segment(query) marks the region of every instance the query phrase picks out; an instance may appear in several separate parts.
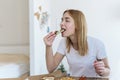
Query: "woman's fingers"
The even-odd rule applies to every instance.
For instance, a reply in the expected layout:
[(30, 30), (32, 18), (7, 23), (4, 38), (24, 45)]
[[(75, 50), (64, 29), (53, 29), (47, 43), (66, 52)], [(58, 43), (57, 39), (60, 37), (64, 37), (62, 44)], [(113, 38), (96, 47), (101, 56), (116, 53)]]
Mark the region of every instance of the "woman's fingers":
[(100, 76), (104, 74), (105, 69), (105, 65), (103, 61), (96, 61), (95, 60), (94, 65), (96, 71)]
[(95, 67), (104, 67), (105, 66), (103, 61), (95, 61), (94, 64)]
[(51, 46), (56, 36), (54, 32), (50, 32), (49, 34), (44, 37), (44, 41), (46, 45), (47, 46)]
[(52, 35), (48, 37), (47, 40), (49, 41), (54, 39), (55, 37), (55, 35)]
[(55, 34), (52, 32), (50, 32), (46, 37), (48, 38), (52, 36), (53, 35)]

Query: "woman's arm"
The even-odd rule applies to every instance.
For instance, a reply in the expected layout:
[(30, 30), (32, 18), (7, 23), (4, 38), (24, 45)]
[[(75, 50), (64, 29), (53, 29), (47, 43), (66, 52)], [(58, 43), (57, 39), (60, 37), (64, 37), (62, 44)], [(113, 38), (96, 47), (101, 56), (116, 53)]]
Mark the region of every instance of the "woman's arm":
[(63, 58), (64, 56), (59, 53), (56, 53), (54, 56), (53, 53), (52, 48), (50, 47), (46, 47), (46, 60), (47, 68), (49, 72), (50, 73), (54, 71), (57, 67)]
[(61, 61), (63, 57), (63, 55), (62, 55), (58, 53), (57, 52), (54, 56), (53, 54), (52, 45), (54, 40), (56, 36), (57, 35), (53, 32), (51, 32), (46, 36), (44, 38), (44, 42), (46, 46), (46, 60), (47, 68), (50, 73), (54, 71), (57, 67)]
[(104, 62), (105, 68), (104, 73), (103, 71), (103, 76), (109, 76), (110, 72), (110, 69), (107, 58), (104, 58), (102, 61)]

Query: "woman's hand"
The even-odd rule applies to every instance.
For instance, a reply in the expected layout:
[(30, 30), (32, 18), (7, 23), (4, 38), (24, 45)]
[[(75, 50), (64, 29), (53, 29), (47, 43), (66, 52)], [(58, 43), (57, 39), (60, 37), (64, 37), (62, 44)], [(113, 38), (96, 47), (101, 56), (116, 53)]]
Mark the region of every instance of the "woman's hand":
[(103, 61), (102, 60), (100, 61), (96, 61), (94, 62), (94, 66), (96, 73), (100, 75), (100, 76), (104, 76), (104, 74), (106, 71), (105, 65)]
[(50, 32), (49, 34), (44, 37), (44, 42), (46, 46), (51, 47), (54, 40), (56, 36), (57, 35), (53, 32)]

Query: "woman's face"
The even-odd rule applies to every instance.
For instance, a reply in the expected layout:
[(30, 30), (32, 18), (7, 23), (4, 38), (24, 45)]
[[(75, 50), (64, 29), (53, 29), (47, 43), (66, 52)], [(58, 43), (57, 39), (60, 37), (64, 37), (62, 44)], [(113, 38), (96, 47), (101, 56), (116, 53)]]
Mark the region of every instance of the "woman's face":
[(63, 29), (66, 31), (62, 32), (62, 36), (65, 37), (67, 37), (74, 36), (75, 32), (75, 26), (73, 18), (70, 16), (68, 12), (67, 12), (63, 15), (62, 20), (60, 25), (62, 30)]

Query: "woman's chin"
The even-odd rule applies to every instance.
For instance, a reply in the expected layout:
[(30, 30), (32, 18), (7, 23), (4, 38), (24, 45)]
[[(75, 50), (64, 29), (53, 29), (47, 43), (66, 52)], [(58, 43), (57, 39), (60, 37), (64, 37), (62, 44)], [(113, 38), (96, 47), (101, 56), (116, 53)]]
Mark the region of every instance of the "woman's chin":
[(68, 35), (64, 33), (62, 33), (61, 36), (64, 37), (68, 37)]
[(60, 36), (65, 37), (63, 35)]
[(60, 35), (63, 37), (68, 37), (65, 35)]
[(61, 36), (64, 37), (66, 36), (62, 34)]

